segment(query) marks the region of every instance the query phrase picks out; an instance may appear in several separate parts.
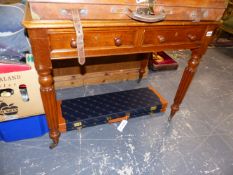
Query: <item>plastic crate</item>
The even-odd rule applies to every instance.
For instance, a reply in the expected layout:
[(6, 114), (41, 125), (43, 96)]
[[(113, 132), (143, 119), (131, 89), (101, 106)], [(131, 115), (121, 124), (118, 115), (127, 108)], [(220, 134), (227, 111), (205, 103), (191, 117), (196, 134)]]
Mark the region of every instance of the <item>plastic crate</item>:
[(26, 118), (19, 119), (3, 122), (0, 123), (0, 140), (2, 140), (6, 142), (8, 142), (26, 139), (38, 137), (43, 135), (48, 132), (48, 129), (46, 120), (45, 115), (36, 115), (38, 116), (34, 116)]

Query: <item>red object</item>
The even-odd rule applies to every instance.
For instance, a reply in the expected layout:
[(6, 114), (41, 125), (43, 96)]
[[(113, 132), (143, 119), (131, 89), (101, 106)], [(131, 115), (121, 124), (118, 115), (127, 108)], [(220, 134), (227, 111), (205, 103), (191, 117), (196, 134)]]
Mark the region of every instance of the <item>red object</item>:
[(0, 63), (0, 74), (4, 73), (17, 72), (29, 70), (32, 68), (28, 65), (26, 64), (8, 64)]
[(158, 52), (158, 53), (153, 55), (153, 56), (150, 60), (149, 65), (150, 69), (155, 70), (168, 70), (177, 69), (178, 67), (178, 63), (174, 60), (168, 55), (164, 52)]

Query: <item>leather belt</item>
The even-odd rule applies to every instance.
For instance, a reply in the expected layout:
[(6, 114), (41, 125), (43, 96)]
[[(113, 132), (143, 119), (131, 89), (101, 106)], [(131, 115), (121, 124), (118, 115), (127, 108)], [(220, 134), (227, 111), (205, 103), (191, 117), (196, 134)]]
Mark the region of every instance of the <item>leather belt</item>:
[(80, 65), (84, 65), (85, 63), (85, 59), (84, 42), (84, 36), (81, 22), (80, 18), (79, 11), (78, 9), (73, 9), (71, 10), (72, 14), (73, 22), (76, 33), (77, 52), (78, 56), (78, 61)]

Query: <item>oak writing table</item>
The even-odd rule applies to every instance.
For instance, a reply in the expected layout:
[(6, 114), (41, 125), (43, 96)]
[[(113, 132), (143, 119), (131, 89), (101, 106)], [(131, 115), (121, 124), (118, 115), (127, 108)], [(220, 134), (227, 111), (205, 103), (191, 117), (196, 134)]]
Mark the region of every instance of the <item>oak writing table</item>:
[[(157, 52), (167, 50), (190, 49), (192, 52), (191, 56), (185, 69), (174, 99), (174, 102), (171, 107), (170, 120), (179, 109), (179, 107), (185, 95), (195, 73), (201, 58), (207, 49), (207, 47), (211, 40), (215, 29), (219, 26), (218, 22), (210, 22), (167, 21), (155, 23), (145, 23), (132, 20), (109, 20), (99, 21), (87, 20), (82, 22), (84, 34), (85, 52), (87, 58), (92, 57), (115, 55), (119, 55), (139, 53), (146, 53)], [(25, 18), (23, 24), (27, 29), (29, 36), (35, 61), (35, 65), (39, 76), (40, 90), (46, 116), (49, 128), (49, 135), (53, 142), (51, 146), (52, 148), (58, 144), (60, 134), (58, 126), (58, 108), (55, 91), (52, 71), (53, 69), (51, 60), (73, 58), (77, 57), (77, 50), (74, 48), (76, 36), (72, 21), (66, 20), (32, 20), (31, 15), (29, 10), (26, 10)], [(139, 72), (140, 78), (143, 74), (148, 62), (148, 54), (144, 54), (145, 56), (141, 64), (141, 68)]]

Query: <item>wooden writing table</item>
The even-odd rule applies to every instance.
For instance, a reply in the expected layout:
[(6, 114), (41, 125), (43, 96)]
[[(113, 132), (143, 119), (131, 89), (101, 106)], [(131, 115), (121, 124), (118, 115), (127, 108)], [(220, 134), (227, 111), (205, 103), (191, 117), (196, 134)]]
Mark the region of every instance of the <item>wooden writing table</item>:
[[(86, 57), (129, 54), (140, 53), (147, 53), (168, 50), (187, 49), (191, 49), (192, 54), (187, 66), (185, 69), (174, 99), (174, 102), (171, 107), (170, 120), (178, 110), (181, 103), (185, 95), (195, 73), (198, 65), (202, 56), (205, 52), (209, 43), (212, 39), (213, 33), (220, 23), (216, 22), (199, 22), (177, 21), (167, 21), (155, 23), (144, 23), (131, 20), (93, 21), (82, 21), (84, 35), (85, 51)], [(26, 10), (26, 14), (23, 23), (27, 29), (32, 47), (32, 51), (35, 59), (35, 64), (39, 77), (41, 95), (48, 123), (50, 137), (53, 141), (51, 147), (55, 147), (58, 143), (60, 134), (58, 126), (58, 108), (54, 86), (54, 82), (52, 72), (52, 65), (51, 60), (73, 58), (77, 57), (77, 52), (75, 48), (75, 40), (76, 36), (72, 21), (64, 20), (57, 21), (47, 20), (32, 20), (31, 15), (29, 10)], [(150, 54), (146, 54), (145, 58), (142, 62), (140, 72), (139, 70), (140, 78), (143, 74), (148, 60), (147, 56)]]

